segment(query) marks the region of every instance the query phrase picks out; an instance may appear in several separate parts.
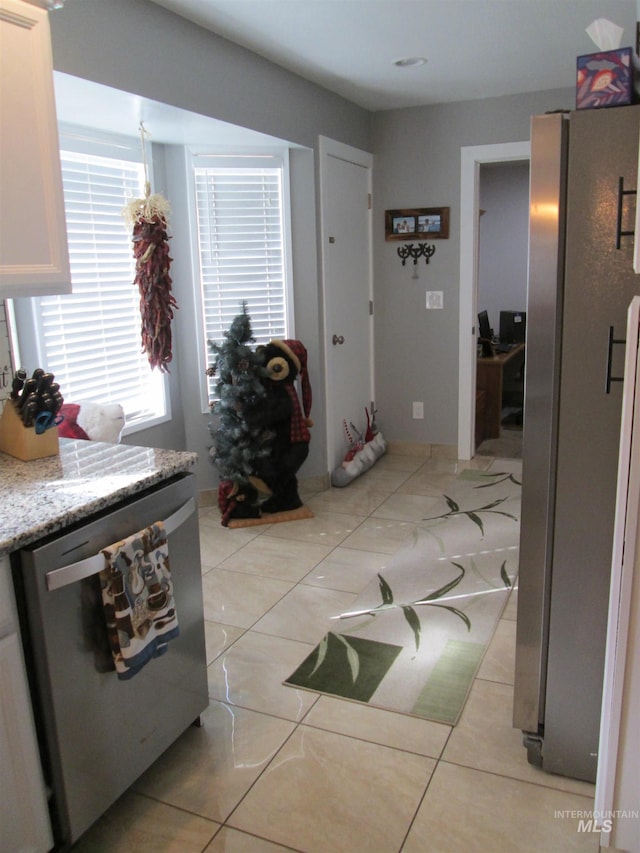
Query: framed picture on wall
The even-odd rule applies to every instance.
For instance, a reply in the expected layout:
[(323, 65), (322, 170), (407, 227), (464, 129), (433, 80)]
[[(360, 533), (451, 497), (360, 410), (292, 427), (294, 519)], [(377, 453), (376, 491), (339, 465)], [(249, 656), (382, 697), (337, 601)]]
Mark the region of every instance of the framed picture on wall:
[(415, 216), (399, 211), (393, 211), (392, 213), (398, 215), (393, 215), (391, 219), (391, 232), (393, 237), (403, 239), (408, 235), (415, 233), (417, 229), (416, 220)]
[(435, 208), (385, 210), (385, 239), (389, 240), (428, 239), (449, 238), (449, 207)]

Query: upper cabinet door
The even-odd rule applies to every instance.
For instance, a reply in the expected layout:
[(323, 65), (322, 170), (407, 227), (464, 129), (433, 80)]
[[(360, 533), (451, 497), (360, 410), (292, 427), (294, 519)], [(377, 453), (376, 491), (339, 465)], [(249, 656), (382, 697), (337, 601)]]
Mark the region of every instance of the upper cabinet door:
[(71, 288), (53, 83), (50, 32), (47, 11), (22, 0), (0, 0), (0, 298), (71, 292)]

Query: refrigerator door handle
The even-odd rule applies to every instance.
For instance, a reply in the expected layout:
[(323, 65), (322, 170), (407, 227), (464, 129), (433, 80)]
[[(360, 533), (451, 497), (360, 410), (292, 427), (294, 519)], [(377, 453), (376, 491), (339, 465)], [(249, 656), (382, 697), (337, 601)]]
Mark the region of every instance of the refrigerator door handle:
[(616, 249), (621, 249), (621, 237), (634, 236), (634, 230), (622, 230), (623, 209), (624, 203), (624, 197), (628, 195), (637, 195), (637, 190), (624, 190), (624, 177), (619, 177), (618, 190), (617, 215), (616, 230)]
[[(54, 591), (87, 578), (101, 571), (105, 566), (105, 560), (103, 555), (100, 553), (93, 556), (46, 573), (45, 582), (48, 591)], [(196, 506), (195, 498), (191, 497), (185, 504), (164, 520), (164, 525), (167, 536), (174, 532), (195, 512)]]
[(611, 390), (611, 382), (623, 382), (625, 378), (621, 376), (617, 377), (612, 376), (612, 368), (613, 346), (616, 345), (626, 345), (626, 339), (618, 339), (614, 338), (614, 326), (609, 326), (607, 366), (606, 377), (605, 393), (609, 394)]

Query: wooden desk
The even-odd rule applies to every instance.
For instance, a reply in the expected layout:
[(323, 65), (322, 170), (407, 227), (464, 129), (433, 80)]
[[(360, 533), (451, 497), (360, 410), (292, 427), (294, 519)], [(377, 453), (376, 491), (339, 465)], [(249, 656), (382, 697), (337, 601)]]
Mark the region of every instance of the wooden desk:
[(478, 357), (477, 362), (476, 389), (486, 391), (483, 423), (477, 423), (477, 434), (482, 436), (481, 440), (500, 437), (503, 395), (504, 373), (508, 366), (516, 366), (518, 362), (524, 362), (525, 344), (521, 344), (506, 353), (500, 353), (490, 357)]

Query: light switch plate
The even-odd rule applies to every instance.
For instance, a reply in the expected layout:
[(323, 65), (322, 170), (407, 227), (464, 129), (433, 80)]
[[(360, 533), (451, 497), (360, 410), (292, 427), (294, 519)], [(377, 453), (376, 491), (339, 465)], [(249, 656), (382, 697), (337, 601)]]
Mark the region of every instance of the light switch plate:
[(443, 309), (443, 291), (426, 291), (426, 308), (430, 310), (431, 309)]

